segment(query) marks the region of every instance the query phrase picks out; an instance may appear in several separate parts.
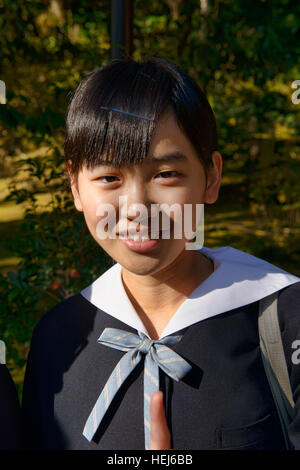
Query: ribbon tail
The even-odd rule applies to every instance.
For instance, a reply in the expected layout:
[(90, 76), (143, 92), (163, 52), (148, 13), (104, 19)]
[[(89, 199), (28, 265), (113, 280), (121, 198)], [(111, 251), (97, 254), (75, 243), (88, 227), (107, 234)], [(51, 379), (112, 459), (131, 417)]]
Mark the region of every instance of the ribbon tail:
[(117, 392), (127, 378), (141, 360), (141, 354), (136, 354), (136, 350), (130, 350), (121, 359), (111, 374), (95, 404), (85, 424), (83, 432), (83, 436), (90, 442), (93, 438), (105, 414)]
[(152, 394), (159, 389), (159, 369), (157, 364), (153, 360), (150, 354), (147, 354), (145, 358), (144, 369), (144, 423), (145, 445), (145, 449), (150, 450), (151, 421), (150, 416), (150, 402)]
[[(182, 359), (182, 360), (175, 358), (172, 360), (166, 361), (158, 361), (158, 364), (161, 369), (170, 377), (177, 382), (179, 382), (186, 374), (192, 370), (192, 368), (189, 363), (188, 363)], [(172, 369), (170, 366), (174, 365), (177, 367), (177, 370)]]

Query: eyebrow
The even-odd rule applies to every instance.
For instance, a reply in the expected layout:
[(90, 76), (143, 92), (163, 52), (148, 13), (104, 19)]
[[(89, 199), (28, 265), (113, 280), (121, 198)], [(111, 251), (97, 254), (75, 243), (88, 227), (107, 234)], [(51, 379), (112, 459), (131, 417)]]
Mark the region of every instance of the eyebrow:
[[(188, 158), (182, 152), (178, 151), (174, 151), (160, 156), (155, 157), (154, 155), (147, 156), (143, 162), (152, 163), (162, 163), (179, 162), (183, 162), (187, 163), (188, 162)], [(114, 166), (110, 161), (101, 159), (97, 161), (97, 166)]]

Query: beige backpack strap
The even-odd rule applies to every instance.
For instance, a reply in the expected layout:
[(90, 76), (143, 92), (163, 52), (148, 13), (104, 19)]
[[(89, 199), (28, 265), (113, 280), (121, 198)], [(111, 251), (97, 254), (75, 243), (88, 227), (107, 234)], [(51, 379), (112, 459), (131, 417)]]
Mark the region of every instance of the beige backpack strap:
[(0, 341), (0, 364), (5, 364), (6, 362), (5, 353), (6, 351), (5, 344), (1, 339)]
[(293, 447), (290, 442), (288, 435), (288, 427), (293, 415), (294, 402), (283, 348), (277, 310), (277, 292), (260, 300), (259, 305), (259, 311), (258, 324), (261, 350), (263, 362), (267, 376), (280, 419), (287, 447), (290, 449)]

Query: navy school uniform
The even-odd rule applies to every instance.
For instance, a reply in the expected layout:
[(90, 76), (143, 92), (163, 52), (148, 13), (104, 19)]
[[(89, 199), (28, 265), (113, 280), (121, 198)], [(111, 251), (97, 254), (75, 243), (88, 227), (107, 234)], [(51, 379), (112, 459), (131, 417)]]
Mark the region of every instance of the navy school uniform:
[[(172, 317), (160, 338), (176, 333), (183, 333), (183, 338), (171, 348), (192, 365), (192, 370), (177, 383), (159, 368), (160, 388), (163, 392), (166, 415), (172, 439), (171, 447), (180, 450), (217, 449), (285, 449), (280, 423), (264, 369), (259, 345), (258, 326), (258, 314), (259, 300), (278, 291), (278, 312), (284, 350), (296, 406), (294, 416), (289, 428), (289, 437), (296, 449), (300, 449), (300, 365), (292, 358), (294, 341), (300, 338), (300, 279), (263, 260), (231, 247), (212, 249), (197, 246), (201, 253), (214, 261), (214, 272), (192, 292)], [(105, 328), (116, 328), (136, 334), (138, 330), (147, 335), (147, 331), (126, 294), (122, 280), (121, 265), (116, 263), (90, 285), (77, 294), (63, 301), (47, 312), (34, 330), (24, 383), (23, 412), (31, 447), (38, 449), (144, 450), (143, 360), (139, 363), (118, 391), (92, 441), (88, 441), (82, 434), (87, 418), (114, 368), (125, 353), (98, 343), (97, 340)]]
[(0, 450), (4, 450), (23, 449), (24, 442), (23, 441), (23, 434), (21, 418), (21, 411), (15, 386), (13, 381), (5, 364), (5, 348), (4, 343), (0, 340)]

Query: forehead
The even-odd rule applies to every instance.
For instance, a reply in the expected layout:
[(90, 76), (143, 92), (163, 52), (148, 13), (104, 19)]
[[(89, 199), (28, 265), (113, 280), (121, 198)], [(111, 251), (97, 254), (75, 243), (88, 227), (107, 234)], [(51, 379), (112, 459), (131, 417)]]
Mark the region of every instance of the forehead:
[(149, 155), (152, 155), (156, 153), (167, 153), (170, 149), (174, 150), (176, 149), (184, 154), (196, 153), (191, 143), (179, 127), (176, 120), (175, 116), (172, 112), (168, 111), (161, 115), (156, 125), (151, 138), (149, 150)]

